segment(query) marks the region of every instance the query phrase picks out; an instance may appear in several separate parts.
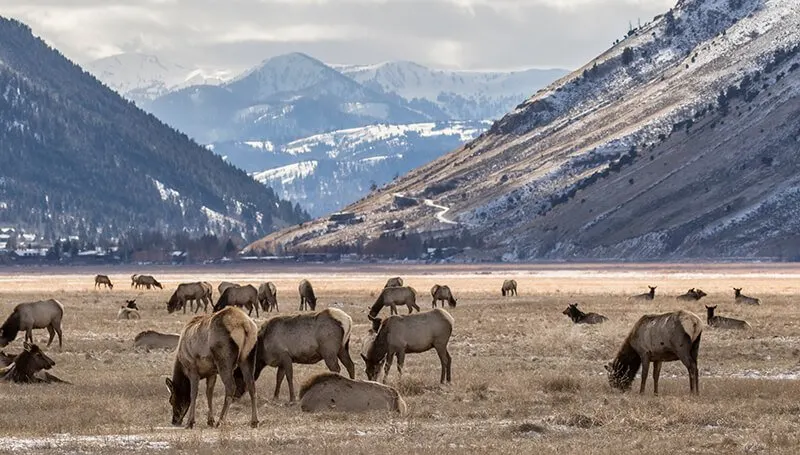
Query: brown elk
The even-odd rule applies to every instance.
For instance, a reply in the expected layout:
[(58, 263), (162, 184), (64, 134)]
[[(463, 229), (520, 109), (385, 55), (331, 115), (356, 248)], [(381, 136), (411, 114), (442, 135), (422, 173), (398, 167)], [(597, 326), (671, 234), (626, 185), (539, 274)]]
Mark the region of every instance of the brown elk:
[(457, 305), (457, 300), (453, 296), (449, 286), (445, 285), (441, 285), (435, 284), (431, 290), (431, 294), (433, 299), (432, 303), (432, 307), (435, 308), (437, 307), (437, 302), (442, 300), (442, 307), (444, 306), (444, 302), (447, 302), (449, 307), (453, 308)]
[(643, 294), (639, 294), (631, 297), (632, 300), (654, 300), (655, 294), (655, 292), (657, 288), (657, 286), (649, 286), (648, 284), (649, 292)]
[(290, 402), (295, 402), (295, 393), (293, 377), (293, 364), (314, 364), (323, 360), (329, 370), (336, 373), (340, 372), (339, 361), (346, 368), (350, 377), (355, 379), (355, 368), (349, 354), (349, 347), (352, 319), (343, 311), (336, 308), (328, 308), (315, 313), (290, 316), (277, 316), (264, 323), (259, 330), (257, 345), (252, 355), (256, 356), (255, 375), (256, 381), (265, 366), (277, 367), (274, 397), (278, 398), (284, 375), (288, 383)]
[(187, 302), (195, 302), (194, 312), (199, 311), (201, 303), (204, 305), (204, 311), (207, 311), (208, 304), (210, 303), (210, 291), (208, 283), (196, 282), (191, 283), (183, 283), (179, 284), (171, 296), (167, 303), (167, 310), (170, 314), (183, 308), (183, 313), (186, 313)]
[(707, 295), (704, 291), (695, 288), (691, 288), (684, 294), (680, 295), (676, 297), (677, 300), (692, 301), (696, 301)]
[(574, 323), (579, 324), (596, 324), (606, 322), (608, 318), (597, 313), (585, 313), (578, 309), (578, 303), (573, 304), (569, 304), (567, 308), (561, 313), (568, 316), (569, 316)]
[(0, 328), (0, 347), (4, 347), (16, 338), (19, 331), (26, 331), (24, 340), (33, 343), (32, 329), (46, 328), (49, 333), (48, 347), (50, 346), (56, 334), (58, 334), (60, 350), (62, 346), (62, 331), (61, 324), (64, 312), (63, 306), (58, 300), (50, 299), (49, 300), (21, 303), (16, 306), (13, 311)]
[(707, 312), (707, 325), (711, 327), (729, 329), (750, 329), (751, 325), (747, 321), (719, 316), (714, 315), (717, 306), (706, 306)]
[(501, 290), (502, 296), (517, 296), (517, 281), (513, 280), (504, 280)]
[(134, 300), (126, 300), (126, 304), (121, 307), (117, 315), (117, 319), (140, 319), (139, 309), (135, 302), (135, 298)]
[(277, 313), (279, 311), (277, 299), (277, 289), (274, 283), (270, 282), (265, 282), (260, 285), (258, 289), (258, 300), (261, 307), (264, 312), (270, 312), (274, 309)]
[(738, 303), (752, 305), (760, 305), (761, 303), (760, 299), (747, 296), (741, 293), (742, 288), (733, 288), (735, 293), (735, 302)]
[(148, 275), (133, 275), (133, 279), (136, 289), (145, 286), (149, 291), (152, 287), (156, 287), (160, 289), (163, 289), (162, 285), (152, 276)]
[(20, 383), (70, 383), (50, 374), (43, 370), (50, 370), (56, 363), (48, 356), (35, 344), (24, 342), (24, 350), (18, 355), (4, 355), (4, 360), (10, 361), (0, 369), (0, 379)]
[(172, 425), (180, 426), (188, 411), (187, 429), (195, 425), (195, 409), (200, 380), (206, 380), (206, 394), (209, 411), (207, 421), (208, 426), (214, 426), (213, 409), (213, 392), (218, 374), (225, 385), (225, 399), (217, 424), (222, 425), (231, 402), (237, 397), (238, 386), (234, 376), (235, 371), (239, 371), (251, 400), (251, 416), (250, 425), (255, 428), (258, 424), (255, 382), (253, 372), (253, 361), (248, 359), (250, 353), (256, 345), (258, 328), (254, 321), (238, 308), (228, 307), (214, 313), (195, 316), (187, 323), (181, 334), (175, 359), (172, 378), (166, 378), (166, 384), (170, 394), (169, 401), (173, 409)]
[(407, 305), (409, 315), (415, 308), (419, 313), (420, 309), (416, 302), (416, 291), (410, 287), (389, 287), (383, 289), (370, 309), (368, 317), (373, 318), (377, 316), (382, 308), (386, 306), (390, 306), (390, 314), (398, 314), (397, 306)]
[(691, 393), (699, 394), (698, 354), (703, 325), (699, 317), (691, 312), (680, 310), (674, 312), (641, 316), (630, 331), (613, 361), (606, 365), (609, 383), (614, 388), (628, 391), (641, 366), (642, 369), (640, 393), (644, 393), (650, 362), (653, 362), (654, 395), (658, 395), (658, 383), (662, 362), (681, 361), (688, 369)]
[(407, 409), (407, 405), (396, 389), (376, 382), (350, 379), (334, 373), (321, 373), (313, 377), (303, 385), (300, 391), (300, 402), (301, 410), (307, 412), (329, 411), (348, 412), (388, 411), (404, 415)]
[(453, 329), (454, 319), (446, 310), (437, 308), (429, 312), (390, 316), (384, 320), (373, 318), (373, 329), (376, 333), (374, 339), (366, 349), (366, 354), (362, 353), (362, 357), (366, 365), (366, 374), (369, 380), (376, 380), (385, 361), (383, 382), (385, 383), (394, 357), (396, 357), (398, 374), (402, 376), (402, 371), (406, 353), (421, 353), (435, 348), (439, 357), (441, 365), (441, 383), (451, 382), (451, 372), (452, 358), (447, 347)]
[(311, 284), (308, 280), (304, 279), (300, 282), (298, 289), (300, 296), (300, 306), (299, 310), (302, 311), (305, 309), (310, 309), (311, 311), (315, 311), (317, 300), (313, 288)]
[(253, 286), (248, 284), (244, 286), (235, 286), (226, 288), (212, 309), (216, 312), (228, 306), (236, 306), (248, 309), (248, 315), (252, 314), (254, 308), (257, 316), (255, 317), (259, 317), (258, 298), (258, 290)]
[(99, 289), (100, 285), (105, 285), (108, 289), (113, 290), (113, 285), (111, 282), (109, 277), (105, 275), (98, 275), (100, 274), (96, 275), (95, 280), (94, 287)]
[(159, 349), (174, 350), (178, 345), (180, 334), (162, 333), (151, 330), (146, 330), (137, 334), (134, 339), (134, 348), (142, 348), (149, 351), (151, 349)]

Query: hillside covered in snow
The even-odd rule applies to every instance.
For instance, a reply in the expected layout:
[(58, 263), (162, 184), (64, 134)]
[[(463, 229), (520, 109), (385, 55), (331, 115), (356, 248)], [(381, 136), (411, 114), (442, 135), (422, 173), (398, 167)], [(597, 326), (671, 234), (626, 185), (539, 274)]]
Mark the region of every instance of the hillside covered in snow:
[(346, 209), (365, 219), (357, 226), (342, 226), (331, 230), (324, 219), (276, 233), (252, 245), (252, 249), (319, 250), (367, 245), (386, 235), (387, 222), (403, 221), (403, 233), (442, 239), (466, 232), (482, 241), (483, 249), (463, 252), (467, 257), (518, 260), (538, 258), (569, 259), (576, 258), (661, 259), (741, 257), (799, 258), (800, 162), (797, 158), (800, 127), (800, 10), (794, 0), (679, 0), (674, 8), (631, 32), (628, 37), (581, 68), (519, 104), (480, 137), (397, 180)]

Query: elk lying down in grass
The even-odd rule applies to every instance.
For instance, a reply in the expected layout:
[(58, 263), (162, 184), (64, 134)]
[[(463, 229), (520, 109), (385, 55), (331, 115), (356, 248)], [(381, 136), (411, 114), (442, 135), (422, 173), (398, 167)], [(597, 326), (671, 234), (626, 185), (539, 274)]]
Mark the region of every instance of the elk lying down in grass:
[(151, 349), (155, 349), (174, 350), (178, 345), (180, 334), (162, 333), (151, 330), (147, 330), (141, 332), (134, 337), (134, 348), (142, 348), (148, 351)]
[(70, 383), (50, 374), (43, 370), (50, 370), (56, 363), (40, 349), (37, 345), (25, 342), (23, 351), (17, 355), (10, 355), (3, 353), (2, 360), (3, 366), (0, 370), (0, 378), (6, 381), (10, 381), (18, 383)]
[(680, 310), (674, 312), (643, 316), (636, 322), (624, 341), (615, 359), (606, 366), (610, 386), (624, 391), (629, 389), (638, 371), (642, 366), (640, 393), (644, 393), (650, 362), (653, 362), (654, 395), (658, 395), (658, 381), (662, 363), (679, 360), (685, 365), (689, 373), (691, 393), (699, 394), (699, 384), (697, 360), (699, 347), (703, 326), (701, 319), (691, 312)]
[(323, 373), (315, 376), (303, 385), (300, 391), (300, 401), (301, 409), (306, 412), (329, 411), (349, 412), (388, 411), (404, 415), (407, 409), (406, 403), (395, 388), (376, 382), (350, 379), (335, 373)]
[(735, 293), (735, 302), (738, 303), (752, 305), (760, 305), (761, 303), (760, 299), (747, 296), (741, 293), (742, 288), (733, 288)]
[(577, 308), (578, 304), (569, 304), (567, 308), (561, 313), (570, 317), (575, 324), (595, 324), (602, 323), (608, 320), (608, 318), (597, 313), (585, 313)]
[(635, 295), (630, 298), (633, 300), (654, 300), (655, 295), (655, 291), (657, 288), (657, 286), (649, 286), (648, 284), (649, 292), (642, 294)]
[(139, 309), (135, 302), (135, 298), (134, 300), (126, 300), (126, 304), (121, 307), (116, 318), (120, 320), (135, 319), (140, 319)]
[(717, 316), (714, 313), (717, 306), (706, 306), (707, 312), (707, 325), (711, 327), (727, 329), (742, 329), (746, 330), (751, 328), (750, 324), (746, 321), (727, 317)]
[(684, 294), (680, 295), (676, 297), (677, 300), (690, 301), (696, 301), (707, 295), (704, 291), (695, 288), (691, 288)]

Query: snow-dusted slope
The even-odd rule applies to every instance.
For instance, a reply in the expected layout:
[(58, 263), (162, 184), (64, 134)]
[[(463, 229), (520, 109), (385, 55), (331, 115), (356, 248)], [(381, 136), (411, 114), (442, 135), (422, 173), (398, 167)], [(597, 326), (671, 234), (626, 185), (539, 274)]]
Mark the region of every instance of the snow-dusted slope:
[(427, 101), (442, 110), (452, 119), (497, 119), (537, 90), (565, 75), (569, 72), (561, 69), (532, 69), (517, 71), (455, 71), (431, 69), (413, 62), (401, 61), (392, 61), (374, 65), (350, 66), (340, 65), (336, 67), (339, 71), (366, 86), (397, 95), (409, 101), (416, 99)]
[(447, 151), (474, 138), (489, 127), (489, 122), (444, 122), (398, 125), (381, 124), (320, 134), (279, 146), (263, 141), (254, 141), (213, 144), (213, 149), (233, 162), (243, 163), (255, 179), (272, 188), (278, 194), (300, 204), (313, 215), (323, 215), (336, 210), (366, 195), (371, 185), (382, 185), (408, 171), (440, 156)]
[(631, 36), (575, 72), (523, 102), (478, 139), (409, 174), (386, 188), (347, 208), (365, 217), (365, 223), (326, 234), (324, 220), (275, 234), (253, 246), (268, 247), (277, 244), (307, 248), (368, 242), (379, 235), (388, 219), (401, 218), (409, 231), (435, 232), (443, 227), (432, 208), (423, 204), (390, 211), (396, 192), (450, 209), (447, 216), (482, 239), (494, 257), (519, 258), (662, 258), (759, 256), (800, 258), (798, 203), (800, 191), (800, 163), (797, 159), (800, 122), (800, 13), (796, 0), (680, 0), (674, 9), (635, 31)]
[(158, 56), (134, 53), (125, 53), (96, 60), (87, 64), (85, 69), (112, 89), (126, 97), (138, 102), (152, 100), (170, 91), (193, 85), (218, 85), (230, 79), (232, 75), (230, 71), (201, 68), (191, 65), (186, 65), (160, 60)]

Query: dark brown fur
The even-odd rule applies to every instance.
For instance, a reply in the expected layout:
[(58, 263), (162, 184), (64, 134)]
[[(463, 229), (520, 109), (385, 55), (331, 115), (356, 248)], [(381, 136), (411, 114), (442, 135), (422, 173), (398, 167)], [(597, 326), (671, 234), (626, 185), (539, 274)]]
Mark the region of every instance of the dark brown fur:
[(501, 291), (502, 297), (507, 295), (512, 296), (517, 296), (517, 282), (514, 280), (505, 280), (502, 286)]
[(412, 287), (387, 287), (383, 289), (370, 309), (368, 316), (371, 319), (377, 316), (384, 306), (390, 306), (390, 314), (398, 314), (396, 306), (406, 305), (408, 309), (409, 315), (415, 308), (418, 313), (420, 309), (416, 302), (416, 292)]
[(113, 290), (113, 285), (110, 280), (108, 276), (104, 275), (96, 275), (95, 280), (95, 287), (98, 288), (101, 284), (106, 286), (108, 289)]
[(253, 285), (247, 285), (243, 286), (237, 286), (226, 288), (212, 309), (216, 312), (228, 306), (236, 306), (248, 309), (248, 315), (252, 314), (254, 308), (257, 316), (259, 316), (258, 299), (258, 291)]
[(304, 279), (300, 282), (298, 289), (300, 297), (300, 305), (299, 310), (302, 311), (305, 309), (310, 309), (311, 311), (315, 311), (317, 300), (313, 288), (311, 284), (308, 280)]
[(595, 324), (602, 323), (608, 320), (608, 318), (597, 313), (585, 313), (577, 308), (577, 303), (573, 304), (569, 304), (567, 308), (561, 314), (568, 315), (575, 324)]
[(441, 285), (435, 284), (431, 290), (431, 294), (433, 299), (432, 303), (432, 307), (435, 308), (437, 307), (437, 302), (442, 300), (442, 307), (444, 306), (444, 302), (447, 302), (449, 307), (453, 308), (457, 305), (457, 300), (453, 296), (449, 286), (445, 285)]

